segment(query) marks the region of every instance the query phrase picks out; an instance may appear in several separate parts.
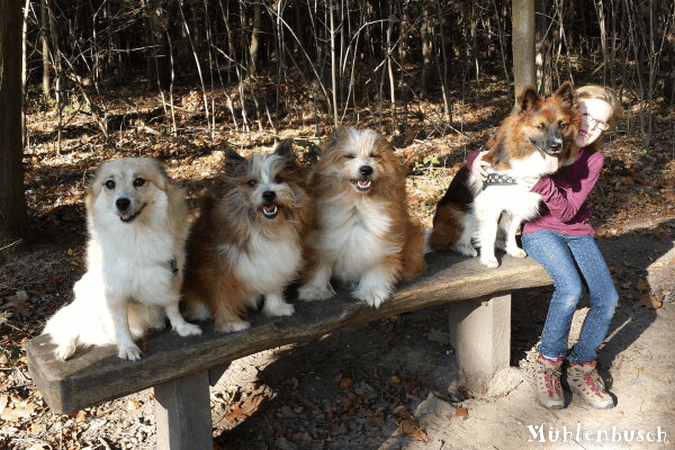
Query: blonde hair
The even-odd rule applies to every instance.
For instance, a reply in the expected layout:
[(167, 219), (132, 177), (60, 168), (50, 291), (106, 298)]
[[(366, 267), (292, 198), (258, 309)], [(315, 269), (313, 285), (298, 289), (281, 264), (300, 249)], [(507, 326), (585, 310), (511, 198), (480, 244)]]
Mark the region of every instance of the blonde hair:
[(598, 85), (592, 85), (592, 84), (577, 88), (575, 92), (577, 100), (584, 99), (596, 99), (604, 101), (608, 103), (612, 109), (612, 115), (609, 119), (607, 123), (612, 124), (614, 120), (622, 115), (623, 109), (616, 97), (614, 91), (610, 88)]

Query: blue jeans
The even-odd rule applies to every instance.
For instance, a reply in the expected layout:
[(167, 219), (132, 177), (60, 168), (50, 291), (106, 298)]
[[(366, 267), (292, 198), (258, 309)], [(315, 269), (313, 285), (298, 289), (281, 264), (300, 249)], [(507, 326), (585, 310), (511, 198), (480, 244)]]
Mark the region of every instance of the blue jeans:
[(524, 249), (528, 255), (539, 261), (548, 272), (554, 283), (554, 290), (538, 349), (539, 353), (553, 361), (568, 352), (568, 340), (572, 318), (583, 291), (582, 275), (589, 290), (590, 309), (584, 321), (580, 336), (568, 357), (569, 361), (575, 363), (589, 362), (596, 359), (598, 349), (606, 336), (618, 302), (618, 294), (605, 261), (591, 235), (570, 236), (547, 230), (542, 230), (537, 232), (522, 234), (522, 240)]

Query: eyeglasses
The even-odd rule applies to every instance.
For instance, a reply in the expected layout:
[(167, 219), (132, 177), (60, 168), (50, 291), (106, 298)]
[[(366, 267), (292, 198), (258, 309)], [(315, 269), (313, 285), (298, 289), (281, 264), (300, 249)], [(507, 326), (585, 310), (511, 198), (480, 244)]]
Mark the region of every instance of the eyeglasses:
[(609, 129), (609, 124), (601, 120), (596, 119), (587, 113), (582, 113), (582, 119), (586, 121), (589, 125), (589, 129), (594, 129), (596, 128), (604, 132)]

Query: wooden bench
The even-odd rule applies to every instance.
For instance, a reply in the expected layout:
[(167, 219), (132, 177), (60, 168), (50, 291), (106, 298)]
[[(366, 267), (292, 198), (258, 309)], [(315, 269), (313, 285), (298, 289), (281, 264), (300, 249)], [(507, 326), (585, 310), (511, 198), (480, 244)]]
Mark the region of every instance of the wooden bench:
[(67, 362), (57, 361), (53, 355), (53, 344), (42, 334), (27, 344), (28, 367), (33, 380), (51, 409), (57, 413), (71, 412), (152, 387), (156, 398), (157, 432), (158, 448), (174, 450), (211, 449), (213, 444), (209, 388), (216, 383), (231, 361), (264, 350), (283, 345), (317, 338), (342, 328), (422, 308), (452, 302), (457, 303), (450, 308), (450, 332), (465, 384), (479, 392), (483, 391), (496, 371), (509, 365), (510, 349), (511, 291), (549, 285), (553, 283), (544, 269), (531, 258), (520, 260), (505, 256), (499, 269), (488, 269), (482, 266), (477, 258), (468, 259), (452, 253), (434, 253), (427, 256), (430, 268), (415, 282), (400, 285), (393, 297), (375, 309), (353, 299), (346, 290), (337, 287), (338, 296), (328, 301), (310, 302), (295, 302), (296, 312), (292, 317), (270, 318), (254, 315), (251, 329), (242, 332), (223, 334), (215, 332), (212, 324), (206, 324), (203, 336), (182, 338), (169, 331), (152, 334), (142, 341), (143, 359), (134, 363), (118, 359), (114, 346), (80, 350)]

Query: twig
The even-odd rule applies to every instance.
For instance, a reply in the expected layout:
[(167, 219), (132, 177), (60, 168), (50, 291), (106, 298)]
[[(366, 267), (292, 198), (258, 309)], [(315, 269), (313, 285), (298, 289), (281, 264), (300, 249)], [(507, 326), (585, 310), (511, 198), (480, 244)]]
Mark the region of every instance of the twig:
[(24, 241), (22, 240), (24, 239), (20, 239), (16, 241), (3, 247), (0, 247), (0, 251), (3, 251), (11, 247), (19, 244)]
[(109, 444), (101, 437), (98, 438), (101, 445), (107, 450), (112, 450)]

